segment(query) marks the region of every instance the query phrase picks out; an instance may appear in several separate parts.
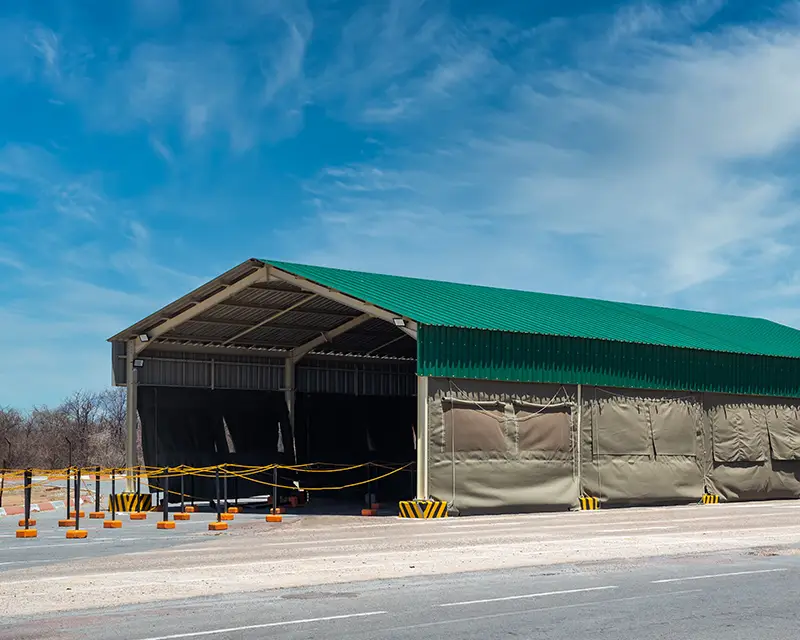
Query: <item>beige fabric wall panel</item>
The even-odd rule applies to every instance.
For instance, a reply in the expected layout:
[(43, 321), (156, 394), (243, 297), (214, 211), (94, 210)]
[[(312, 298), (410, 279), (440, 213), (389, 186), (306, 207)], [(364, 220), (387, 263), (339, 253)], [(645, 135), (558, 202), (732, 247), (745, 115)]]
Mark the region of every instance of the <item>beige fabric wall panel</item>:
[(772, 471), (768, 463), (715, 463), (712, 473), (712, 482), (713, 492), (718, 494), (728, 501), (739, 501), (765, 499), (770, 497), (770, 478)]
[(702, 425), (700, 418), (701, 410), (699, 403), (680, 401), (667, 402), (653, 402), (648, 405), (656, 457), (668, 455), (693, 456), (697, 454)]
[(756, 399), (746, 399), (734, 397), (713, 396), (706, 398), (707, 408), (711, 424), (713, 457), (714, 461), (727, 463), (734, 462), (765, 462), (769, 455), (766, 411), (763, 402)]
[(706, 490), (730, 501), (800, 497), (800, 400), (588, 387), (582, 387), (581, 434), (578, 430), (577, 387), (569, 386), (433, 379), (429, 383), (430, 486), (433, 497), (451, 502), (461, 511), (470, 512), (576, 507), (580, 493), (600, 498), (604, 504), (644, 504), (699, 501)]
[(658, 503), (700, 501), (704, 491), (704, 479), (702, 469), (695, 456), (663, 456), (656, 459), (646, 456), (601, 456), (594, 461), (585, 463), (582, 467), (582, 475), (584, 490), (589, 495), (599, 497), (604, 504), (625, 504), (636, 505)]
[(648, 408), (642, 403), (631, 401), (606, 398), (598, 403), (594, 416), (596, 423), (595, 433), (596, 437), (594, 454), (599, 455), (650, 455), (653, 451)]
[(514, 446), (508, 433), (504, 405), (497, 403), (488, 403), (484, 404), (455, 402), (445, 398), (442, 402), (442, 417), (444, 424), (444, 450), (448, 452), (481, 452), (507, 454)]
[(766, 418), (772, 459), (785, 461), (794, 460), (800, 460), (800, 411), (797, 405), (791, 404), (784, 405), (774, 405), (766, 408)]
[(710, 490), (729, 501), (738, 501), (800, 497), (800, 419), (799, 402), (795, 399), (766, 398), (707, 394), (705, 400), (713, 452), (709, 481)]
[(519, 452), (531, 451), (570, 452), (572, 444), (572, 427), (571, 408), (563, 407), (548, 409), (538, 409), (528, 405), (512, 403), (517, 431), (517, 447)]
[(700, 500), (704, 491), (706, 472), (703, 455), (703, 414), (699, 396), (682, 392), (664, 392), (583, 387), (581, 478), (584, 492), (608, 504), (641, 504)]
[(429, 379), (429, 489), (432, 497), (450, 502), (461, 512), (480, 511), (529, 510), (548, 508), (568, 508), (578, 503), (577, 468), (574, 456), (574, 426), (573, 413), (574, 391), (562, 386), (456, 380)]
[(455, 467), (456, 492), (453, 492), (453, 467), (449, 460), (439, 459), (430, 463), (430, 493), (435, 498), (453, 504), (461, 513), (480, 512), (508, 512), (553, 509), (568, 509), (577, 503), (578, 492), (571, 464), (550, 460), (504, 460), (499, 467), (497, 460), (475, 460), (457, 461)]
[(769, 473), (768, 486), (769, 497), (776, 499), (791, 499), (800, 497), (800, 462), (796, 461), (785, 461), (773, 460), (771, 472)]

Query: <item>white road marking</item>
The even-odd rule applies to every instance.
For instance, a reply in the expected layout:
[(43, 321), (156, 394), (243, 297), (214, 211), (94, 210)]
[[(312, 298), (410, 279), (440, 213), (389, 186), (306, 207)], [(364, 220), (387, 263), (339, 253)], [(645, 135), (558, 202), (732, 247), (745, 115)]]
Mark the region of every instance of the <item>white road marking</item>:
[(627, 528), (619, 529), (600, 529), (593, 532), (595, 533), (635, 533), (641, 531), (664, 530), (669, 530), (679, 528), (676, 526), (652, 526), (648, 527)]
[(706, 579), (724, 577), (770, 573), (787, 571), (789, 569), (783, 568), (775, 568), (777, 569), (754, 570), (733, 572), (716, 574), (711, 574), (696, 576), (678, 578), (664, 579), (651, 581), (653, 584), (668, 583)]
[(319, 622), (375, 616), (386, 614), (386, 611), (374, 611), (369, 612), (303, 619), (259, 624), (220, 629), (152, 637), (142, 640), (171, 640), (223, 634), (258, 629), (264, 629), (274, 627), (304, 624)]
[(440, 604), (435, 606), (442, 607), (450, 607), (489, 603), (507, 601), (535, 598), (539, 597), (587, 592), (616, 589), (619, 586), (602, 586), (598, 587), (592, 587), (566, 590), (543, 592), (502, 597), (476, 600), (455, 602)]
[(530, 614), (545, 611), (553, 611), (565, 609), (584, 608), (601, 605), (647, 599), (681, 595), (702, 592), (701, 588), (688, 590), (669, 592), (662, 594), (657, 594), (610, 599), (581, 603), (576, 603), (498, 613), (467, 617), (463, 618), (442, 620), (399, 627), (381, 629), (381, 633), (385, 637), (391, 632), (445, 625), (450, 625), (456, 622), (467, 622), (508, 617)]
[(108, 541), (104, 540), (97, 540), (85, 539), (83, 540), (77, 540), (72, 542), (49, 544), (42, 544), (32, 543), (28, 545), (5, 547), (2, 551), (10, 550), (29, 549), (37, 549), (70, 546), (90, 546), (96, 544), (102, 544)]
[(301, 546), (305, 545), (315, 548), (325, 547), (328, 543), (352, 542), (356, 542), (374, 540), (387, 540), (387, 536), (369, 536), (367, 537), (335, 538), (331, 539), (323, 539), (300, 541), (291, 541), (260, 544), (259, 547), (288, 546)]

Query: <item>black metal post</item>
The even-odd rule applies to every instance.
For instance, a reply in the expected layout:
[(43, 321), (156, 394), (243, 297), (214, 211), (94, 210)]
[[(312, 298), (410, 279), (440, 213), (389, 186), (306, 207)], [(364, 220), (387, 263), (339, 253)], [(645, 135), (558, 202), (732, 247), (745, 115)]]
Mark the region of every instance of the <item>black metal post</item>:
[(191, 486), (191, 493), (190, 502), (193, 507), (195, 506), (195, 479), (193, 473), (191, 476), (190, 488)]
[[(101, 507), (100, 504), (100, 471), (101, 469), (98, 465), (96, 468), (96, 484), (95, 507), (95, 513), (100, 512)], [(94, 516), (95, 518), (98, 516)]]
[(112, 520), (116, 520), (116, 502), (115, 483), (116, 469), (112, 468), (111, 472), (111, 494), (109, 499), (110, 503)]
[(24, 507), (25, 529), (29, 529), (32, 489), (32, 470), (29, 469), (24, 472)]
[(11, 465), (12, 458), (11, 454), (12, 446), (9, 438), (4, 438), (7, 445), (8, 451), (7, 457), (3, 459), (2, 464), (2, 475), (0, 475), (0, 507), (2, 507), (2, 500), (6, 470), (7, 465)]
[(162, 503), (163, 517), (163, 521), (169, 521), (169, 468), (165, 468), (164, 483), (163, 482), (164, 492), (164, 498)]
[(181, 504), (181, 513), (185, 513), (185, 501), (184, 482), (184, 478), (183, 467), (181, 470), (180, 482)]
[(239, 480), (238, 476), (234, 476), (234, 490), (235, 494), (234, 501), (235, 506), (238, 508), (239, 502), (239, 489), (238, 491)]
[(78, 530), (79, 528), (80, 512), (80, 490), (81, 472), (80, 467), (76, 468), (75, 487), (75, 529)]
[(371, 484), (372, 480), (371, 475), (371, 462), (367, 462), (367, 473), (368, 477), (367, 488), (367, 509), (371, 509), (373, 501), (372, 497)]
[(71, 487), (70, 482), (71, 470), (71, 466), (67, 468), (66, 485), (66, 517), (69, 518), (71, 509)]
[(228, 514), (228, 498), (227, 481), (228, 473), (226, 468), (223, 477), (223, 492), (224, 512)]
[(215, 500), (217, 516), (217, 522), (221, 522), (220, 501), (220, 493), (219, 470), (219, 465), (217, 465), (215, 469), (215, 484), (216, 500)]
[(278, 469), (276, 464), (273, 468), (273, 498), (272, 503), (273, 513), (277, 513), (278, 505)]
[(5, 478), (7, 461), (4, 459), (2, 462), (2, 471), (0, 475), (0, 507), (2, 507), (2, 501), (4, 486), (4, 482)]
[(72, 444), (70, 439), (65, 437), (65, 441), (67, 442), (68, 446), (68, 465), (66, 485), (66, 489), (67, 499), (66, 504), (67, 518), (70, 518), (70, 504), (71, 496), (70, 483), (70, 479), (72, 467)]

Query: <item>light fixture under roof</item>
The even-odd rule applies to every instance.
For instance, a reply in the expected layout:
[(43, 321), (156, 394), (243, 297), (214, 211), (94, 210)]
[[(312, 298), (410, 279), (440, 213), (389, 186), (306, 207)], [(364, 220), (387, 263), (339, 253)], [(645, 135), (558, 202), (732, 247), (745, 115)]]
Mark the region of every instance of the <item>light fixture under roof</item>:
[(405, 327), (406, 325), (405, 319), (400, 317), (393, 318), (393, 320), (394, 326), (401, 327)]
[(141, 359), (135, 359), (133, 363), (133, 366), (138, 368), (143, 367), (144, 363), (145, 362)]
[(144, 333), (138, 336), (140, 341), (143, 342), (148, 342), (150, 338), (148, 334)]

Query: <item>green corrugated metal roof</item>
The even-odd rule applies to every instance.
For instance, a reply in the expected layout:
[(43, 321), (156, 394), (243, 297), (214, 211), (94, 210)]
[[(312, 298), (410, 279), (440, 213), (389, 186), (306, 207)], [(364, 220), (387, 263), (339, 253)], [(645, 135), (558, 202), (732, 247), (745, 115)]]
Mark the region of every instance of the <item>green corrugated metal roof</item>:
[(800, 331), (768, 320), (548, 294), (336, 269), (275, 261), (265, 261), (270, 265), (393, 312), (425, 325), (596, 339), (745, 354), (800, 358)]

